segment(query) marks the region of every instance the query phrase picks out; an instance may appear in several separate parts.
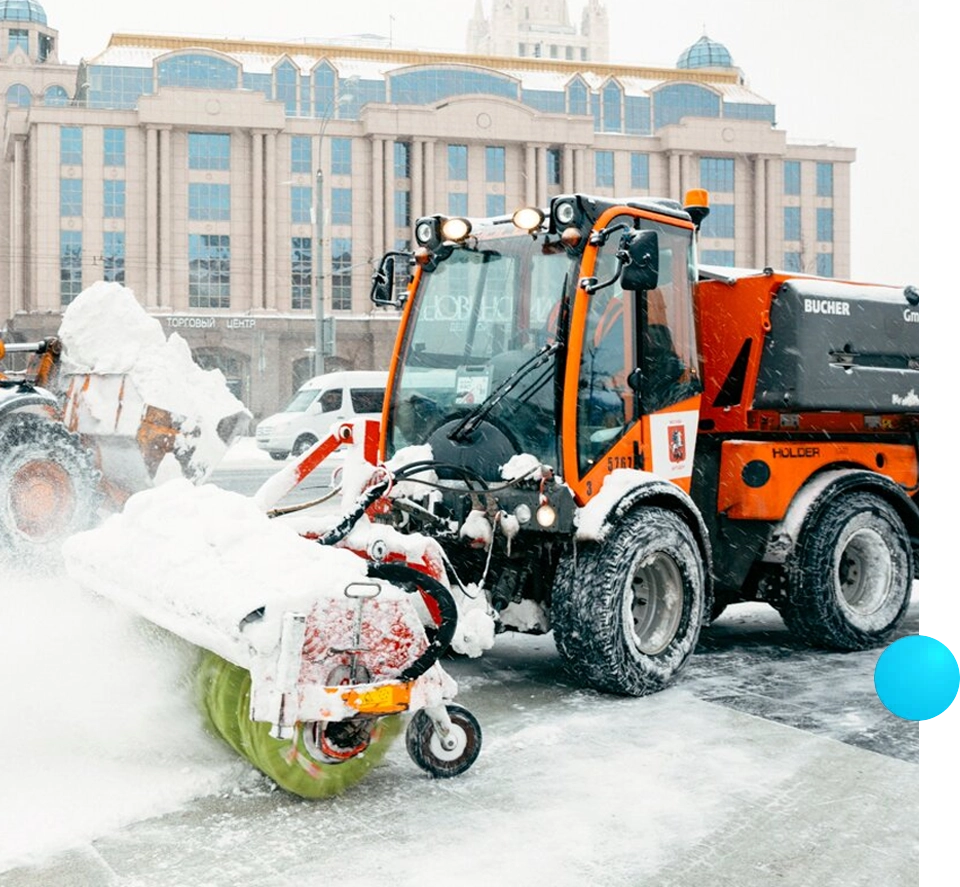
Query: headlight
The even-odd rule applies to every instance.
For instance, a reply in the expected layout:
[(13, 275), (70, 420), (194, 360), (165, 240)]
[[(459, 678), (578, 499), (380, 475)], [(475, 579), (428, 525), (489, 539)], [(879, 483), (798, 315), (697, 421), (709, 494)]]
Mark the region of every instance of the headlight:
[(472, 229), (471, 223), (467, 219), (459, 217), (445, 219), (441, 225), (441, 235), (444, 241), (461, 242), (468, 237)]

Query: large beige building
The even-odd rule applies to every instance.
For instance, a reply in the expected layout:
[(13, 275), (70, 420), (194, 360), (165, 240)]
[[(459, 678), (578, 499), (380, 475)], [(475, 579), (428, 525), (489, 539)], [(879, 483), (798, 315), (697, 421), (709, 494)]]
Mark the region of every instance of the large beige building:
[[(100, 279), (122, 281), (170, 331), (182, 334), (202, 364), (222, 368), (236, 391), (258, 417), (275, 410), (314, 369), (314, 344), (321, 338), (315, 291), (322, 287), (329, 354), (324, 368), (384, 368), (391, 351), (397, 316), (371, 306), (368, 295), (372, 266), (384, 251), (409, 242), (414, 218), (429, 213), (496, 215), (570, 191), (676, 197), (695, 186), (710, 190), (713, 208), (703, 230), (701, 258), (714, 264), (781, 267), (839, 276), (849, 274), (851, 148), (792, 144), (776, 124), (774, 105), (750, 90), (726, 48), (704, 36), (683, 52), (673, 70), (606, 63), (607, 27), (602, 3), (590, 0), (580, 32), (569, 25), (566, 2), (495, 4), (489, 20), (478, 2), (468, 39), (499, 55), (445, 54), (398, 50), (366, 38), (355, 45), (308, 45), (115, 34), (102, 52), (74, 67), (58, 62), (58, 34), (36, 0), (0, 0), (0, 94), (5, 99), (0, 166), (0, 326), (8, 337), (31, 339), (55, 333), (63, 306)], [(547, 52), (529, 50), (533, 32)]]

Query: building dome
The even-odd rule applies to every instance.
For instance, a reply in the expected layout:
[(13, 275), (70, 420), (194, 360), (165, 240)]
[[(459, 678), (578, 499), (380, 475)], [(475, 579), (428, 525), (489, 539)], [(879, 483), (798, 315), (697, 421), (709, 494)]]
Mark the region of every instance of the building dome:
[(34, 0), (0, 0), (0, 21), (12, 21), (37, 23), (46, 26), (47, 22), (46, 12), (40, 4)]
[(719, 68), (734, 68), (732, 57), (726, 47), (704, 35), (698, 41), (683, 52), (677, 62), (677, 69)]

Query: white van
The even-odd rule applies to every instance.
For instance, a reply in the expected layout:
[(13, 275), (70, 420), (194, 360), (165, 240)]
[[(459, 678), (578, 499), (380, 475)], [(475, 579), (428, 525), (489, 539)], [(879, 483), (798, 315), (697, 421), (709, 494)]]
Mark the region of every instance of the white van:
[(387, 376), (386, 371), (339, 371), (315, 377), (304, 383), (284, 410), (262, 420), (256, 427), (256, 441), (258, 448), (267, 451), (273, 459), (281, 460), (290, 455), (299, 456), (321, 439), (327, 436), (337, 423), (351, 419), (381, 419)]

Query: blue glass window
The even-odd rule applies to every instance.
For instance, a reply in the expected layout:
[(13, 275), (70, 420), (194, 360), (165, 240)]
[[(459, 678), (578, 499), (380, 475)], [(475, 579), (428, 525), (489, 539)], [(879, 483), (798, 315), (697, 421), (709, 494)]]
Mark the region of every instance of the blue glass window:
[(314, 116), (321, 118), (332, 116), (335, 110), (335, 89), (336, 75), (329, 63), (323, 62), (313, 71), (314, 107)]
[(15, 28), (9, 29), (8, 48), (8, 55), (12, 54), (15, 50), (20, 49), (29, 55), (29, 31), (25, 29)]
[(423, 69), (397, 73), (389, 76), (390, 102), (397, 104), (431, 104), (449, 96), (484, 94), (519, 99), (519, 85), (517, 81), (504, 75), (471, 67), (456, 67), (452, 66)]
[(229, 235), (188, 234), (189, 271), (189, 308), (230, 308), (230, 270), (231, 252)]
[(60, 295), (61, 305), (68, 305), (82, 290), (82, 236), (80, 231), (60, 231)]
[(223, 58), (195, 52), (188, 52), (157, 62), (157, 82), (160, 87), (172, 87), (218, 89), (236, 89), (240, 83), (240, 67), (237, 63)]
[(734, 191), (734, 160), (729, 158), (703, 157), (700, 161), (700, 186), (712, 193), (730, 193)]
[(834, 273), (834, 257), (832, 253), (818, 253), (816, 258), (817, 260), (817, 275), (825, 277), (833, 277)]
[(631, 164), (631, 187), (635, 189), (649, 189), (649, 155), (646, 153), (636, 152), (632, 152), (630, 156)]
[(331, 244), (332, 280), (332, 309), (345, 311), (352, 309), (352, 240), (348, 238), (333, 238)]
[(571, 81), (567, 88), (568, 113), (572, 114), (583, 115), (588, 114), (588, 88), (583, 80), (578, 77)]
[(783, 213), (784, 241), (799, 241), (801, 238), (801, 218), (800, 207), (784, 207)]
[(692, 84), (680, 83), (668, 85), (658, 90), (654, 95), (654, 124), (656, 129), (675, 123), (688, 116), (716, 118), (720, 116), (721, 100), (717, 94), (703, 87)]
[(73, 127), (61, 126), (60, 131), (60, 165), (81, 165), (83, 157), (82, 144), (82, 131), (80, 127)]
[(650, 121), (650, 99), (645, 97), (626, 96), (625, 101), (625, 124), (624, 129), (626, 133), (647, 135), (651, 133), (652, 129)]
[(126, 182), (123, 180), (104, 180), (103, 185), (103, 216), (106, 218), (123, 218), (125, 215), (125, 188)]
[(464, 192), (449, 192), (448, 197), (448, 213), (452, 216), (466, 216), (468, 213), (468, 194)]
[(612, 151), (595, 151), (595, 183), (597, 187), (614, 187), (614, 155)]
[(609, 132), (620, 132), (622, 128), (622, 111), (621, 104), (623, 96), (621, 87), (614, 82), (609, 82), (603, 87), (602, 94), (603, 107), (602, 114), (603, 130)]
[(558, 148), (548, 148), (546, 151), (546, 176), (548, 185), (558, 185), (562, 184), (562, 151)]
[(112, 166), (121, 167), (125, 166), (125, 130), (114, 128), (104, 128), (103, 135), (104, 166)]
[(398, 141), (394, 143), (394, 176), (398, 179), (405, 179), (410, 178), (410, 142)]
[(12, 85), (7, 89), (5, 97), (6, 104), (12, 107), (29, 107), (32, 102), (32, 95), (29, 89), (25, 85), (17, 83)]
[(487, 146), (485, 149), (486, 171), (486, 182), (505, 182), (505, 148), (501, 146)]
[(44, 105), (48, 107), (61, 107), (66, 106), (69, 102), (69, 97), (67, 92), (62, 86), (51, 86), (44, 91), (43, 98)]
[(230, 135), (223, 133), (200, 133), (190, 132), (188, 136), (188, 146), (189, 168), (201, 170), (228, 170), (230, 166)]
[(832, 163), (818, 162), (816, 165), (816, 176), (817, 190), (816, 192), (818, 197), (832, 197), (834, 181)]
[(785, 271), (792, 272), (802, 272), (803, 270), (801, 253), (796, 251), (788, 251), (784, 253), (784, 263), (783, 267)]
[(536, 90), (524, 89), (522, 93), (522, 101), (527, 105), (545, 113), (564, 113), (566, 109), (566, 99), (564, 93), (560, 91)]
[(468, 149), (466, 145), (453, 144), (448, 146), (447, 152), (448, 156), (448, 180), (466, 181), (468, 177)]
[(834, 217), (832, 208), (817, 208), (817, 240), (820, 242), (832, 242), (834, 238)]
[(226, 221), (230, 219), (230, 184), (225, 184), (202, 182), (193, 182), (188, 184), (188, 207), (189, 219), (195, 221)]
[(60, 213), (61, 217), (74, 217), (82, 215), (82, 179), (60, 179)]
[(310, 224), (312, 220), (311, 210), (313, 201), (313, 189), (310, 187), (298, 186), (291, 186), (291, 221), (295, 224)]
[(714, 204), (711, 208), (710, 212), (704, 221), (701, 228), (701, 236), (708, 238), (725, 238), (732, 239), (735, 235), (735, 207), (731, 204)]
[(312, 166), (311, 145), (312, 139), (308, 136), (291, 136), (291, 173), (308, 173), (312, 171)]
[(276, 67), (274, 74), (276, 86), (275, 93), (277, 101), (283, 101), (286, 116), (295, 116), (297, 112), (297, 92), (299, 77), (297, 70), (290, 61), (286, 60)]
[(403, 190), (396, 190), (394, 197), (394, 223), (396, 227), (402, 227), (409, 226), (411, 221), (410, 210), (410, 195), (409, 191)]
[(332, 173), (336, 175), (352, 175), (352, 140), (348, 138), (335, 138), (331, 140), (331, 155)]
[(700, 259), (703, 264), (731, 267), (735, 266), (735, 258), (733, 250), (701, 250)]
[(291, 309), (312, 309), (312, 280), (313, 272), (312, 249), (312, 239), (308, 237), (293, 237), (291, 241)]
[(152, 67), (107, 66), (93, 65), (86, 69), (86, 81), (79, 84), (77, 94), (82, 104), (91, 108), (134, 109), (142, 96), (152, 94), (154, 87), (154, 73)]
[(112, 231), (103, 233), (103, 280), (112, 282), (125, 283), (125, 232)]
[(348, 225), (352, 224), (352, 189), (348, 188), (331, 188), (331, 223), (335, 225), (339, 224), (344, 225)]
[(771, 104), (743, 103), (723, 102), (723, 116), (727, 118), (738, 119), (761, 120), (774, 124), (776, 107)]
[(801, 191), (801, 165), (799, 161), (784, 161), (783, 167), (784, 181), (784, 194), (789, 195), (800, 195)]
[(504, 215), (506, 211), (505, 202), (505, 195), (501, 194), (486, 194), (486, 216), (491, 217)]

